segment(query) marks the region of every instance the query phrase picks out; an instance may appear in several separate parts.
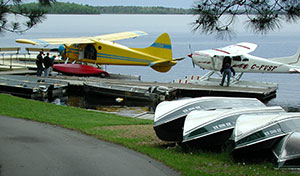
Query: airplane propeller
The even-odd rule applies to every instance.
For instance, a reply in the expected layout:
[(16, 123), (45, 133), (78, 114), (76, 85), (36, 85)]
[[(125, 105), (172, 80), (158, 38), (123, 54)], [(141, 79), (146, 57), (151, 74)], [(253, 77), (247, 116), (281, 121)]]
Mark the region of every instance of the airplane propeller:
[(65, 49), (64, 45), (61, 45), (57, 48), (51, 48), (50, 51), (53, 52), (58, 52), (62, 57), (63, 59), (65, 54), (64, 51), (65, 53)]
[(193, 55), (191, 45), (190, 43), (189, 46), (190, 54), (188, 54), (188, 58), (189, 56), (191, 58), (193, 67), (195, 68), (195, 64), (193, 59), (192, 56)]
[(58, 51), (60, 54), (62, 58), (62, 60), (66, 60), (67, 59), (66, 56), (66, 45), (61, 44), (60, 46), (59, 44)]

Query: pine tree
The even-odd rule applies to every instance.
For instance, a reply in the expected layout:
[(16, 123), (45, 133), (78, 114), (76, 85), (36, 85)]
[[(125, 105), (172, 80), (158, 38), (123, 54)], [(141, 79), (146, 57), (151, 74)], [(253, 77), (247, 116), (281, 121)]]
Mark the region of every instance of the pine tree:
[(224, 38), (228, 36), (232, 36), (234, 34), (233, 25), (237, 16), (240, 15), (244, 15), (248, 18), (246, 27), (251, 30), (251, 32), (259, 34), (266, 34), (271, 31), (278, 30), (281, 26), (281, 22), (284, 21), (290, 23), (296, 22), (300, 17), (300, 0), (201, 0), (197, 4), (193, 9), (194, 15), (198, 17), (193, 23), (194, 27), (193, 30), (196, 31), (201, 30), (199, 31), (205, 34), (216, 34), (217, 37)]
[(23, 0), (0, 0), (0, 33), (4, 32), (5, 31), (11, 32), (20, 33), (24, 32), (30, 29), (37, 24), (42, 22), (46, 17), (45, 16), (46, 11), (44, 7), (51, 6), (51, 4), (56, 2), (56, 0), (39, 0), (39, 7), (35, 8), (25, 8), (20, 5), (24, 4)]

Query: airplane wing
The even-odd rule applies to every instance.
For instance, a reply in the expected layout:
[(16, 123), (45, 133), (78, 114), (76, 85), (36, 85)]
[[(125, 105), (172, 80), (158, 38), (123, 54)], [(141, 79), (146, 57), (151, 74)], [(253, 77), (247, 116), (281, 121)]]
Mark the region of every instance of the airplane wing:
[(225, 46), (227, 47), (213, 49), (200, 51), (202, 53), (208, 54), (208, 55), (212, 57), (215, 56), (237, 56), (249, 53), (255, 50), (257, 46), (257, 45), (252, 43), (242, 42), (243, 43), (238, 43), (233, 45)]
[(96, 40), (104, 40), (113, 41), (125, 39), (139, 37), (139, 36), (148, 35), (146, 32), (140, 31), (131, 31), (129, 32), (123, 32), (111, 34), (109, 34), (96, 36), (92, 37)]
[(90, 37), (86, 37), (66, 38), (54, 38), (34, 39), (17, 39), (16, 42), (21, 43), (31, 44), (36, 45), (41, 45), (46, 46), (50, 44), (54, 45), (59, 44), (86, 44), (98, 42), (101, 40), (105, 40), (112, 41), (124, 39), (133, 38), (140, 36), (147, 35), (147, 33), (142, 31), (131, 31), (127, 32), (124, 32), (109, 34), (102, 35)]

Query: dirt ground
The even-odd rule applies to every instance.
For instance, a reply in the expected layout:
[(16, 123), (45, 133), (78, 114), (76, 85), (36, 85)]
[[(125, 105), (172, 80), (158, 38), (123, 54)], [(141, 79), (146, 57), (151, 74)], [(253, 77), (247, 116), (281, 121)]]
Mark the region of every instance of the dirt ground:
[(130, 138), (141, 138), (146, 139), (140, 144), (143, 145), (166, 145), (171, 143), (167, 142), (166, 142), (159, 139), (156, 134), (153, 128), (153, 125), (130, 125), (126, 126), (123, 125), (119, 126), (110, 126), (100, 127), (103, 129), (122, 132), (120, 134), (121, 137)]

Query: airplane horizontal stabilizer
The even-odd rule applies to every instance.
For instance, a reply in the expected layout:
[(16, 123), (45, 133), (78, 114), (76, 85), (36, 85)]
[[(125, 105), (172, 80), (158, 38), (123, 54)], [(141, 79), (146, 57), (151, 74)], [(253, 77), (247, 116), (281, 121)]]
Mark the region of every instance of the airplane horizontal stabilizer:
[(297, 53), (292, 56), (281, 57), (275, 58), (270, 59), (273, 61), (274, 61), (290, 65), (300, 66), (300, 48), (299, 46)]
[(176, 61), (170, 60), (158, 60), (160, 61), (152, 62), (148, 65), (155, 70), (161, 72), (166, 72), (170, 70), (172, 66), (176, 65), (177, 63)]
[(180, 61), (186, 58), (184, 57), (180, 57), (182, 58), (173, 58), (173, 61)]
[(300, 73), (300, 67), (299, 69), (297, 68), (292, 68), (288, 71), (291, 73)]
[(148, 65), (152, 67), (155, 66), (153, 67), (158, 66), (173, 66), (178, 62), (171, 60), (172, 61), (168, 60), (161, 60), (153, 62), (152, 62)]

